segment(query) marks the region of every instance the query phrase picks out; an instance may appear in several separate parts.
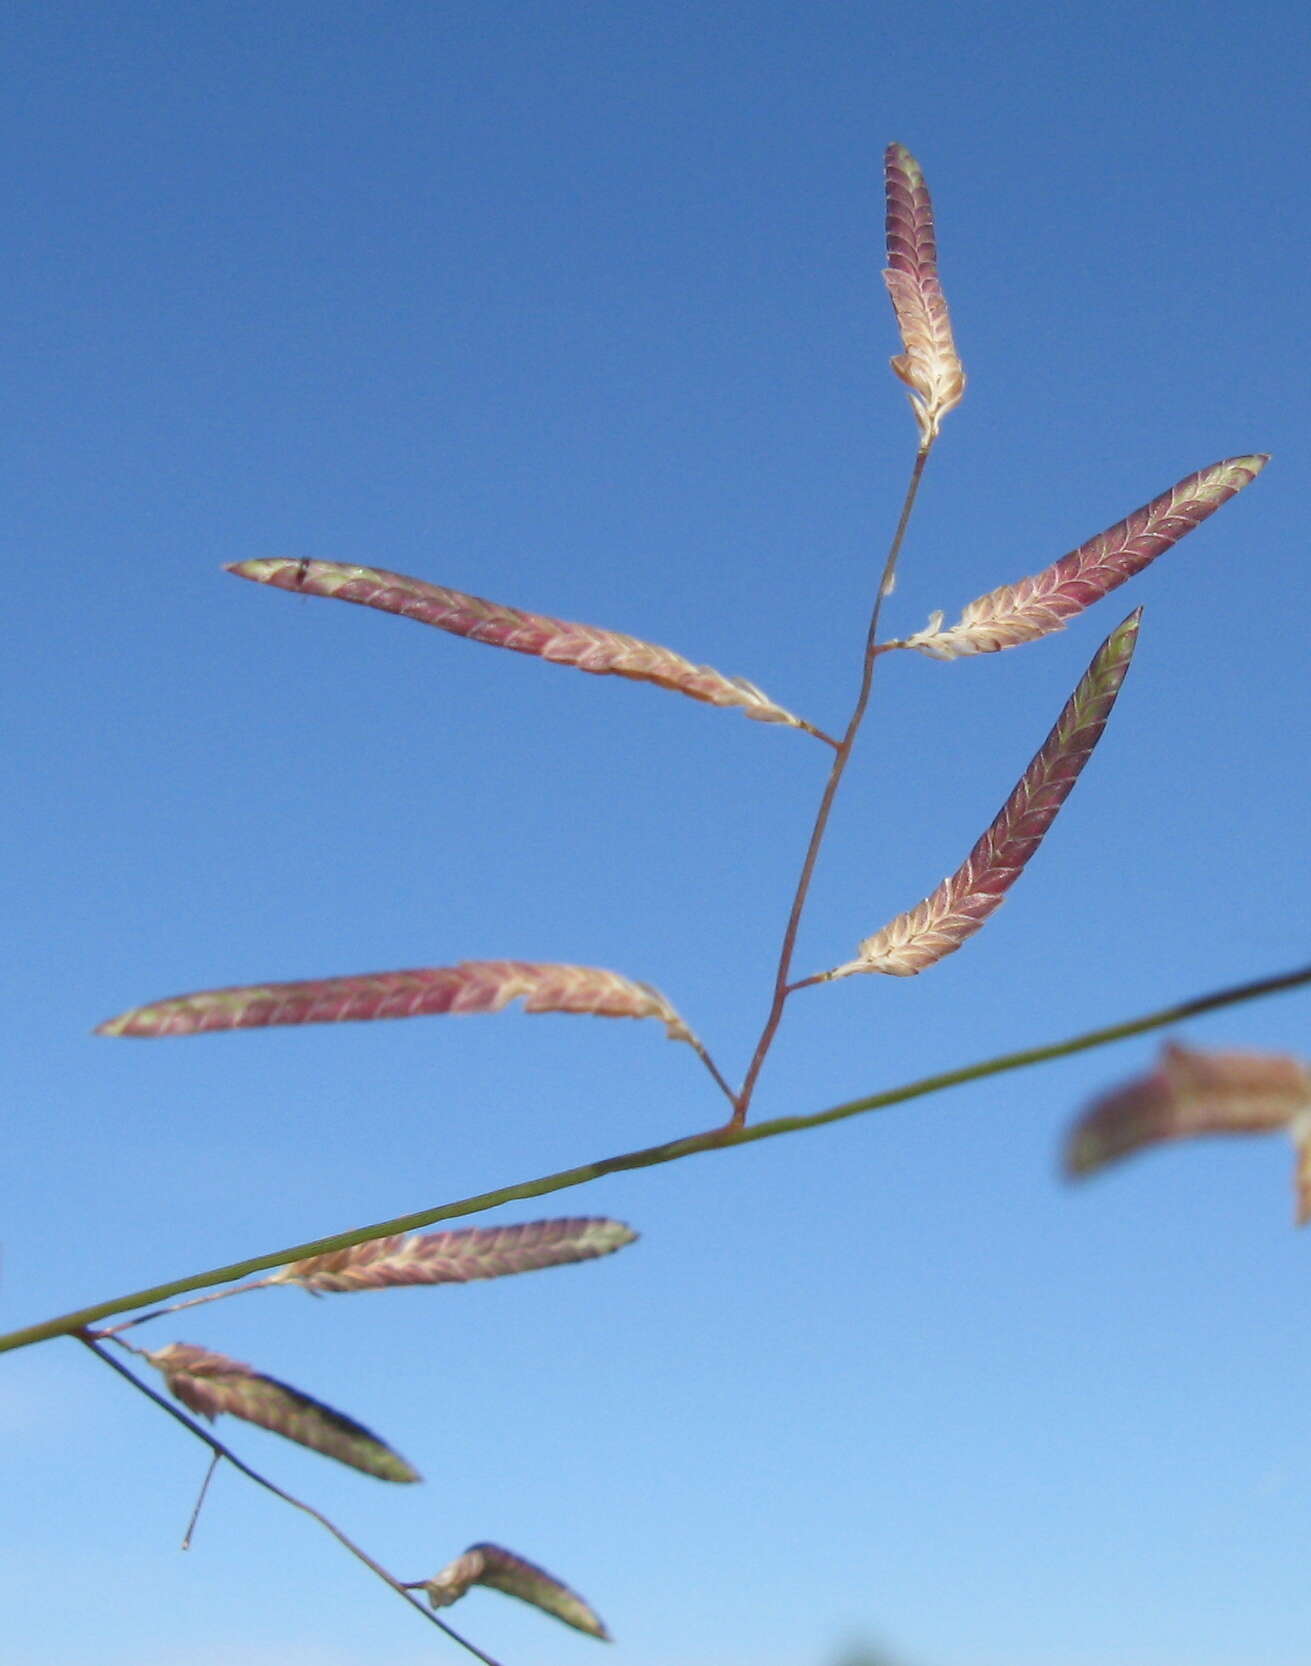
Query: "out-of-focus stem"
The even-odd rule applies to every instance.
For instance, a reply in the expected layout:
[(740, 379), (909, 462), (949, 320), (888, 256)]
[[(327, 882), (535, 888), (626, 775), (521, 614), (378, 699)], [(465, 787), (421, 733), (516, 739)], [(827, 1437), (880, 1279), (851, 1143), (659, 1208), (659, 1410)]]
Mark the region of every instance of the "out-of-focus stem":
[(190, 1518), (182, 1540), (180, 1548), (185, 1551), (190, 1549), (195, 1530), (210, 1486), (221, 1459), (219, 1452), (213, 1452)]

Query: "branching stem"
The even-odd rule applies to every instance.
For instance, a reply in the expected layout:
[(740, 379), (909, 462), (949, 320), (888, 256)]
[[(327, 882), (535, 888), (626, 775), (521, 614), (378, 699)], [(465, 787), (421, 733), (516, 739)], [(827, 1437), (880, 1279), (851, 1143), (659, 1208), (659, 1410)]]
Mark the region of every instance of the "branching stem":
[(857, 700), (840, 743), (819, 804), (783, 938), (770, 1009), (740, 1092), (736, 1097), (729, 1127), (736, 1130), (744, 1125), (758, 1076), (777, 1032), (790, 991), (788, 980), (798, 931), (831, 811), (869, 703), (877, 648), (877, 634), (883, 600), (892, 588), (898, 559), (931, 447), (931, 440), (918, 451), (871, 611)]
[(314, 1519), (340, 1542), (344, 1548), (411, 1606), (417, 1613), (486, 1666), (500, 1666), (497, 1662), (439, 1618), (412, 1595), (410, 1590), (371, 1557), (320, 1511), (277, 1485), (247, 1464), (215, 1436), (138, 1377), (103, 1348), (89, 1331), (81, 1329), (71, 1332), (104, 1363), (207, 1446), (216, 1457), (224, 1459), (246, 1477), (284, 1502)]
[(188, 1292), (233, 1282), (310, 1256), (332, 1253), (385, 1236), (415, 1231), (442, 1221), (481, 1213), (503, 1205), (582, 1185), (611, 1174), (659, 1165), (695, 1155), (816, 1128), (980, 1080), (1079, 1053), (1154, 1031), (1221, 1008), (1311, 985), (1311, 966), (1216, 991), (1063, 1040), (995, 1056), (810, 1114), (782, 1117), (740, 1128), (720, 1128), (596, 1161), (376, 1224), (353, 1229), (142, 1290), (0, 1335), (0, 1354), (82, 1330), (110, 1316), (161, 1303)]

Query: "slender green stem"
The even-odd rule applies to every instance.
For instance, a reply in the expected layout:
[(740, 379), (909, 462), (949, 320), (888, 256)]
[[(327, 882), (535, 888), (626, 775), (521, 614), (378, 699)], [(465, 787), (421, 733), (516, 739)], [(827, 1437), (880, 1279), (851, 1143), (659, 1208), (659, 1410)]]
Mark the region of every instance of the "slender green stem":
[(1217, 991), (1064, 1040), (999, 1055), (810, 1114), (778, 1118), (740, 1128), (720, 1128), (596, 1161), (443, 1205), (315, 1240), (142, 1290), (0, 1335), (0, 1354), (78, 1331), (105, 1318), (270, 1270), (309, 1256), (331, 1253), (385, 1236), (419, 1230), (436, 1223), (589, 1183), (606, 1175), (659, 1165), (691, 1156), (820, 1127), (956, 1087), (1141, 1035), (1201, 1014), (1311, 984), (1311, 965), (1300, 969)]
[(884, 598), (892, 589), (896, 567), (931, 446), (931, 441), (917, 452), (897, 525), (885, 562), (870, 615), (857, 700), (840, 743), (817, 811), (782, 942), (770, 1009), (741, 1089), (736, 1098), (730, 1128), (743, 1126), (758, 1077), (775, 1036), (790, 992), (788, 980), (799, 927), (834, 802), (868, 706), (876, 656), (878, 627)]
[(500, 1666), (497, 1662), (439, 1618), (410, 1594), (410, 1590), (371, 1557), (320, 1511), (277, 1485), (242, 1460), (219, 1439), (143, 1381), (102, 1347), (88, 1331), (70, 1332), (104, 1363), (191, 1433), (214, 1453), (263, 1489), (315, 1520), (339, 1541), (345, 1549), (392, 1589), (420, 1615), (486, 1666)]

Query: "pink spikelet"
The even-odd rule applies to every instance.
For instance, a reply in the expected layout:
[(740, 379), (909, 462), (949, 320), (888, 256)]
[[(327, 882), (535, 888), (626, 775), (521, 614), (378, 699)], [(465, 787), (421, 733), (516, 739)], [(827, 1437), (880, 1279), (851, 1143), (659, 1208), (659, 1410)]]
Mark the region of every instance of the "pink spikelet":
[(940, 660), (998, 651), (1032, 641), (1064, 628), (1067, 622), (1145, 568), (1251, 482), (1270, 459), (1265, 453), (1228, 458), (1187, 476), (1169, 490), (1037, 574), (995, 590), (967, 605), (957, 625), (943, 629), (941, 612), (933, 614), (926, 629), (905, 639), (886, 643), (883, 648), (912, 648)]
[(739, 709), (750, 718), (804, 730), (836, 747), (833, 738), (771, 700), (754, 683), (694, 664), (672, 650), (609, 630), (535, 614), (390, 571), (325, 561), (260, 558), (227, 565), (226, 572), (271, 587), (355, 603), (414, 620), (469, 639), (599, 675), (614, 675), (659, 686), (714, 706)]
[(431, 1579), (409, 1587), (424, 1590), (433, 1609), (446, 1607), (463, 1597), (472, 1586), (480, 1585), (501, 1591), (533, 1606), (584, 1633), (605, 1641), (610, 1638), (606, 1627), (594, 1610), (575, 1592), (540, 1567), (495, 1544), (483, 1542), (470, 1547)]
[(555, 1219), (488, 1228), (469, 1228), (430, 1234), (388, 1236), (288, 1264), (268, 1278), (267, 1284), (294, 1284), (318, 1294), (464, 1282), (508, 1276), (607, 1256), (635, 1241), (637, 1235), (624, 1224), (604, 1217)]
[(923, 451), (938, 435), (942, 417), (961, 402), (966, 379), (955, 347), (948, 310), (939, 279), (933, 208), (919, 163), (902, 145), (890, 144), (885, 155), (886, 220), (888, 265), (884, 273), (905, 350), (890, 361), (893, 371), (908, 387)]
[(1114, 1162), (1158, 1144), (1199, 1136), (1258, 1134), (1286, 1130), (1292, 1137), (1297, 1155), (1295, 1179), (1298, 1225), (1311, 1220), (1311, 1067), (1295, 1056), (1242, 1051), (1200, 1051), (1169, 1042), (1163, 1049), (1154, 1070), (1120, 1085), (1094, 1102), (1070, 1130), (1063, 1159), (1066, 1174), (1080, 1179)]
[(1102, 645), (1044, 743), (992, 824), (978, 841), (962, 866), (916, 907), (900, 915), (859, 946), (858, 958), (827, 973), (823, 981), (862, 972), (879, 972), (897, 976), (913, 976), (961, 947), (998, 907), (1040, 845), (1106, 726), (1137, 642), (1140, 609), (1128, 617)]
[(422, 1479), (409, 1463), (363, 1425), (306, 1394), (239, 1361), (195, 1345), (175, 1342), (143, 1356), (164, 1375), (168, 1390), (192, 1411), (210, 1420), (224, 1413), (241, 1418), (387, 1482), (410, 1483)]
[(669, 1038), (696, 1044), (691, 1031), (665, 997), (654, 987), (604, 969), (564, 964), (496, 960), (463, 962), (450, 966), (219, 988), (171, 997), (130, 1010), (97, 1026), (96, 1035), (151, 1038), (283, 1025), (361, 1021), (440, 1014), (496, 1013), (518, 997), (528, 1013), (571, 1013), (609, 1017), (656, 1018), (664, 1023)]

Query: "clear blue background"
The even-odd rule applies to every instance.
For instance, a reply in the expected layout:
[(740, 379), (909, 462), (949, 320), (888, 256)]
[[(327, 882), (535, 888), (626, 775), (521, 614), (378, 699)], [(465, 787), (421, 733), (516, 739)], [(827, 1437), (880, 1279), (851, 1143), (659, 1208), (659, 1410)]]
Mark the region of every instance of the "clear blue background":
[[(1133, 585), (1043, 644), (971, 663), (886, 660), (799, 944), (798, 970), (829, 966), (958, 863), (1027, 762), (1102, 637), (1141, 601), (1143, 642), (1105, 742), (1031, 869), (981, 937), (920, 980), (855, 979), (796, 999), (760, 1089), (760, 1115), (807, 1110), (1307, 959), (1308, 31), (1300, 5), (956, 4), (63, 3), (14, 0), (4, 9), (5, 636), (8, 1091), (3, 1148), (4, 1324), (712, 1124), (722, 1107), (692, 1056), (646, 1025), (512, 1015), (135, 1044), (92, 1039), (92, 1024), (139, 1001), (210, 985), (507, 956), (609, 965), (664, 988), (736, 1078), (750, 1055), (827, 752), (800, 734), (224, 577), (221, 562), (277, 553), (384, 565), (525, 607), (623, 629), (745, 676), (832, 729), (849, 708), (869, 600), (915, 447), (882, 283), (882, 148), (895, 138), (919, 154), (937, 202), (944, 275), (971, 387), (934, 456), (887, 623), (898, 632), (1043, 565), (1204, 463), (1259, 448), (1277, 455), (1263, 479)], [(268, 1292), (151, 1329), (250, 1359), (378, 1427), (430, 1478), (392, 1490), (240, 1425), (220, 1426), (244, 1454), (327, 1510), (403, 1577), (423, 1578), (473, 1539), (496, 1538), (562, 1573), (608, 1617), (621, 1666), (831, 1666), (862, 1637), (916, 1666), (1304, 1666), (1311, 1629), (1308, 1240), (1290, 1228), (1289, 1153), (1279, 1140), (1178, 1149), (1071, 1192), (1055, 1176), (1060, 1134), (1088, 1097), (1149, 1062), (1150, 1039), (806, 1136), (615, 1179), (501, 1216), (609, 1212), (641, 1230), (641, 1244), (604, 1263), (490, 1285), (332, 1300)], [(70, 1342), (4, 1359), (1, 1595), (12, 1661), (43, 1666), (408, 1666), (457, 1656), (298, 1516), (222, 1472), (189, 1555), (176, 1553), (205, 1454)], [(574, 1666), (604, 1651), (494, 1594), (476, 1593), (451, 1617), (508, 1666)], [(1185, 1040), (1307, 1050), (1306, 994), (1187, 1025)]]

